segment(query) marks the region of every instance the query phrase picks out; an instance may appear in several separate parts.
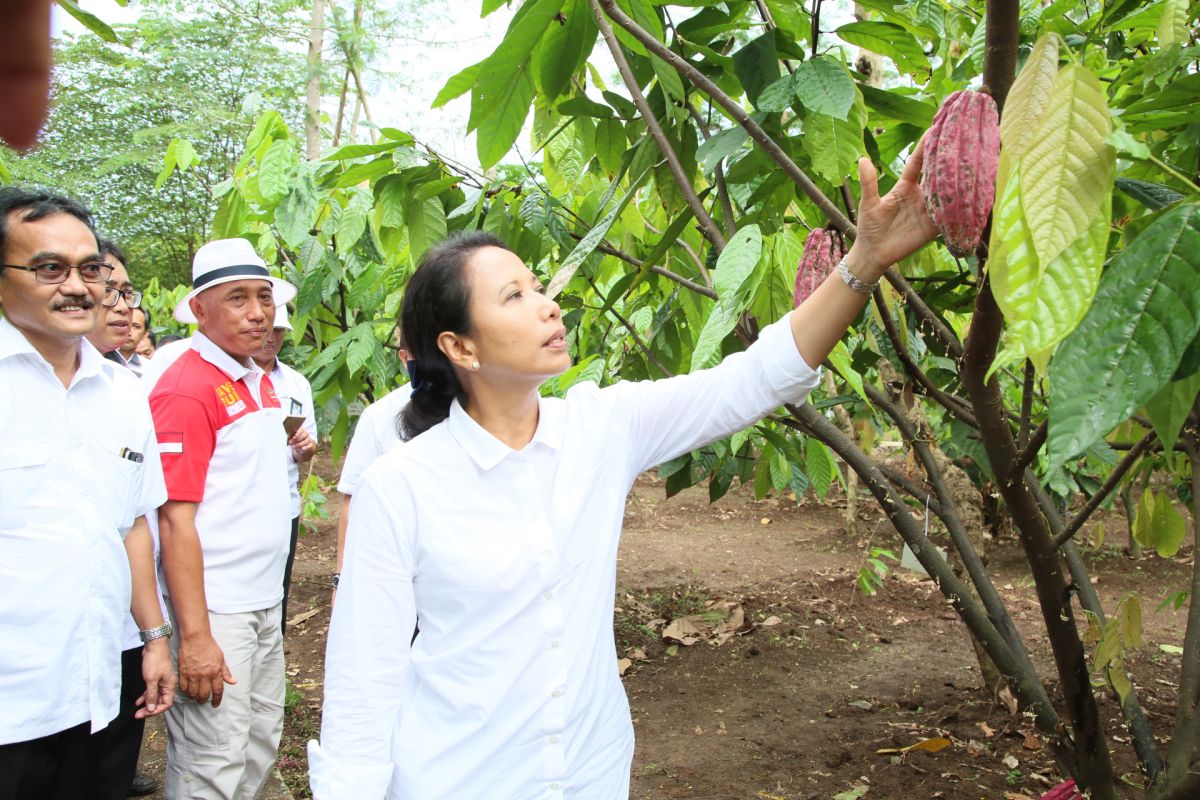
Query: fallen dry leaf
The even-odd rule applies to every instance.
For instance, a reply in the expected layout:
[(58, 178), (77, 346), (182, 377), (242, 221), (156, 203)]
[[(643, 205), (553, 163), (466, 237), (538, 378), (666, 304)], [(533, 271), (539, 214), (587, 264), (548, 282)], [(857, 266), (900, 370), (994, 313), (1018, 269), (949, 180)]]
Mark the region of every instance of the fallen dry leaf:
[(628, 670), (632, 667), (632, 661), (628, 658), (622, 658), (618, 660), (618, 670), (620, 676), (624, 676)]
[(986, 722), (977, 722), (977, 727), (983, 732), (986, 737), (991, 738), (995, 736), (995, 732)]
[(937, 752), (951, 746), (952, 742), (948, 739), (943, 737), (935, 737), (922, 740), (902, 748), (890, 748), (880, 749), (876, 751), (879, 754), (906, 753), (915, 750), (921, 750), (932, 753)]
[(999, 693), (998, 697), (1008, 709), (1011, 716), (1017, 716), (1019, 709), (1018, 702), (1008, 687), (1004, 687)]
[(1040, 738), (1034, 733), (1026, 733), (1024, 737), (1023, 746), (1025, 749), (1033, 751), (1041, 751), (1044, 747), (1044, 745)]
[(782, 621), (780, 617), (772, 615), (758, 624), (761, 627), (769, 627), (781, 624)]
[(1009, 754), (1002, 759), (1002, 764), (1010, 770), (1015, 770), (1021, 765), (1017, 758)]

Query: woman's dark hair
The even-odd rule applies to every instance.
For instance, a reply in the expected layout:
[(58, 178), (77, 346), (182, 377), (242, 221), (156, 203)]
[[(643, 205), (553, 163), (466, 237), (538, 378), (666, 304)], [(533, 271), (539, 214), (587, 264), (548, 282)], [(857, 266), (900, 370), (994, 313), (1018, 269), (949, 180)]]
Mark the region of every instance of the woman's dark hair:
[(507, 245), (490, 233), (474, 231), (454, 235), (427, 251), (408, 283), (401, 311), (402, 340), (411, 355), (410, 378), (413, 384), (413, 395), (397, 419), (397, 432), (403, 440), (411, 439), (447, 418), (451, 404), (456, 398), (465, 403), (466, 397), (451, 363), (438, 346), (438, 338), (443, 331), (466, 335), (472, 327), (469, 311), (470, 291), (463, 267), (477, 250), (491, 246), (512, 251)]

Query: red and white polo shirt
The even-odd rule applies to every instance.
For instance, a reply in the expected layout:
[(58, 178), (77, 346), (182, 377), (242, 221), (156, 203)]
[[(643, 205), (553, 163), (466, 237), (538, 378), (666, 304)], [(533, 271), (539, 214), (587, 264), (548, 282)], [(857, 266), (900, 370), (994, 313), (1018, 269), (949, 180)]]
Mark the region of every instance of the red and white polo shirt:
[[(157, 382), (149, 397), (169, 500), (198, 503), (196, 526), (201, 542), (208, 609), (215, 613), (238, 613), (269, 608), (281, 601), (283, 576), (289, 546), (290, 526), (286, 436), (280, 404), (269, 378), (255, 365), (247, 366), (238, 362), (198, 332), (189, 350), (178, 358)], [(164, 594), (169, 596), (169, 587), (164, 583)]]

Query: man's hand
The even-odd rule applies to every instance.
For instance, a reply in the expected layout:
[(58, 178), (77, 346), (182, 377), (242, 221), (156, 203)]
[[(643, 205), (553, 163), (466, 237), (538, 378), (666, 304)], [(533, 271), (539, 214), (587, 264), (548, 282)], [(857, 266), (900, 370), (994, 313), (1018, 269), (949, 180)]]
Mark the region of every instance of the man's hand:
[(299, 427), (291, 438), (288, 443), (292, 449), (293, 457), (296, 462), (301, 463), (308, 461), (314, 456), (318, 445), (304, 427)]
[(148, 642), (144, 647), (142, 659), (142, 673), (147, 688), (142, 696), (137, 699), (136, 705), (140, 707), (135, 713), (135, 718), (141, 719), (161, 714), (173, 705), (176, 677), (166, 638), (159, 638)]
[(189, 637), (181, 638), (178, 655), (179, 667), (179, 688), (197, 702), (203, 703), (211, 701), (214, 708), (220, 705), (226, 683), (232, 685), (237, 683), (227, 665), (222, 651), (210, 633)]

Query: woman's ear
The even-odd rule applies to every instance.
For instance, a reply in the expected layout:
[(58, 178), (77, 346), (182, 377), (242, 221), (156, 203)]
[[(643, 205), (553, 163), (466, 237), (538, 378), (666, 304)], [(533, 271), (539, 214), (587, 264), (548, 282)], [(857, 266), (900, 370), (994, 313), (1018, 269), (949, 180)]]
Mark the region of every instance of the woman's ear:
[(473, 341), (468, 337), (447, 331), (439, 334), (437, 341), (439, 348), (448, 359), (452, 365), (465, 371), (471, 371), (473, 363), (477, 363), (477, 358)]

